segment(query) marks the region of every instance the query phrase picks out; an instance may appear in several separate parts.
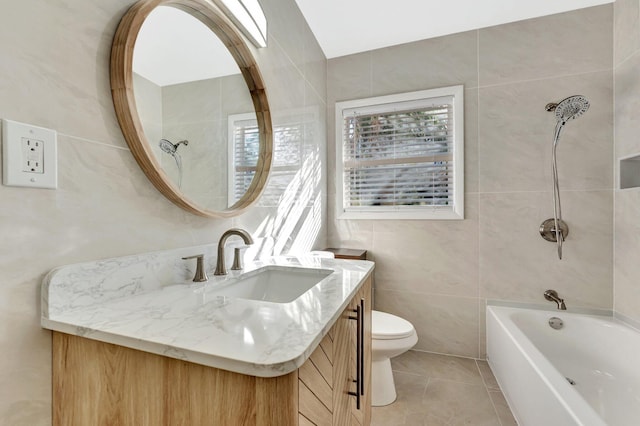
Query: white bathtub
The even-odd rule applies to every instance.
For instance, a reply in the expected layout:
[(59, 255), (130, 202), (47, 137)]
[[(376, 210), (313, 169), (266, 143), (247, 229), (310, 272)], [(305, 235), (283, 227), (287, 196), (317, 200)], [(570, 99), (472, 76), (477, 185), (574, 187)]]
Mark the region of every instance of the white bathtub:
[[(611, 317), (496, 306), (487, 306), (487, 353), (488, 361), (520, 426), (567, 426), (574, 425), (593, 426), (608, 425), (613, 426), (640, 425), (640, 333)], [(565, 323), (561, 330), (552, 329), (548, 322), (551, 317), (558, 317)], [(573, 380), (575, 384), (570, 384), (567, 378)]]

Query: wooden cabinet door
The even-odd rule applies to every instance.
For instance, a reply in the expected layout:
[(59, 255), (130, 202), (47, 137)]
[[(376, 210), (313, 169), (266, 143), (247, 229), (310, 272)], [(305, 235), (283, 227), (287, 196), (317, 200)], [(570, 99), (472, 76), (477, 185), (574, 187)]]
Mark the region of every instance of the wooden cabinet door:
[(364, 414), (363, 426), (369, 426), (371, 422), (371, 394), (372, 390), (371, 381), (372, 349), (372, 310), (373, 306), (372, 289), (372, 281), (370, 276), (367, 280), (361, 290), (365, 308), (364, 315), (364, 394), (363, 398)]
[(350, 425), (351, 409), (351, 405), (349, 392), (356, 387), (352, 383), (351, 374), (351, 354), (352, 350), (351, 345), (351, 320), (349, 318), (351, 315), (351, 306), (349, 305), (343, 312), (333, 327), (334, 332), (333, 347), (333, 378), (334, 387), (333, 390), (333, 426), (346, 426)]
[[(361, 395), (360, 405), (360, 409), (358, 409), (355, 396), (351, 398), (351, 420), (350, 422), (352, 426), (369, 426), (371, 419), (371, 313), (372, 309), (371, 304), (372, 300), (371, 293), (371, 278), (368, 278), (366, 282), (354, 297), (350, 305), (351, 310), (355, 310), (362, 300), (364, 305), (363, 316), (364, 338), (363, 342), (364, 358), (364, 363), (363, 367), (364, 373), (362, 379), (364, 383), (364, 395)], [(351, 344), (350, 375), (353, 381), (357, 376), (357, 361), (356, 356), (357, 352), (357, 325), (353, 320), (351, 326)]]
[(311, 424), (318, 426), (333, 426), (333, 341), (332, 337), (333, 333), (328, 333), (307, 361), (298, 369), (299, 385), (299, 421), (300, 425)]

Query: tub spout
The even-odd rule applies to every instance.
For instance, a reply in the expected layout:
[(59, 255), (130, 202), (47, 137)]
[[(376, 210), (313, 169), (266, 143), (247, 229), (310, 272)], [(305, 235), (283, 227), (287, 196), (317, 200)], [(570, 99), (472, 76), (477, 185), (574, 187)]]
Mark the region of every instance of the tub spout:
[(555, 290), (549, 289), (544, 292), (544, 297), (546, 300), (555, 302), (557, 305), (557, 309), (562, 310), (566, 310), (566, 306), (564, 300), (565, 299), (560, 298), (558, 294)]

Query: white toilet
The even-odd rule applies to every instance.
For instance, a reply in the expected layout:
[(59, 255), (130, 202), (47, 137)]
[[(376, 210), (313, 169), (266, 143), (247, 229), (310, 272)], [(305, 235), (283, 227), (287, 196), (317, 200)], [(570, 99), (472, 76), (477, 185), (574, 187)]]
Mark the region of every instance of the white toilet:
[[(372, 310), (372, 370), (371, 374), (372, 394), (372, 406), (383, 406), (393, 403), (397, 396), (391, 367), (390, 358), (397, 356), (411, 349), (418, 341), (417, 333), (410, 322), (397, 316), (388, 313)], [(334, 253), (329, 251), (311, 251), (309, 255), (322, 258), (335, 258)]]
[(390, 404), (395, 401), (397, 395), (391, 367), (390, 358), (400, 355), (413, 347), (418, 341), (417, 333), (410, 322), (394, 315), (374, 310), (372, 314), (372, 372), (371, 376), (372, 386), (372, 406), (382, 406)]

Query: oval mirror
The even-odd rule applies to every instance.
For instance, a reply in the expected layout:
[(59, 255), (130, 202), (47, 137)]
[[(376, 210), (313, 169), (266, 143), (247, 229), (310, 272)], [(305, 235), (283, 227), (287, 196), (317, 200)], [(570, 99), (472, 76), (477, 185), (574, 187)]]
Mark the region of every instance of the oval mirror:
[(207, 0), (142, 0), (135, 4), (122, 18), (114, 39), (111, 56), (111, 88), (118, 121), (132, 153), (143, 171), (156, 188), (175, 204), (195, 214), (212, 217), (229, 217), (240, 213), (257, 199), (264, 187), (271, 164), (272, 134), (270, 115), (263, 81), (252, 54), (239, 32), (222, 12)]

